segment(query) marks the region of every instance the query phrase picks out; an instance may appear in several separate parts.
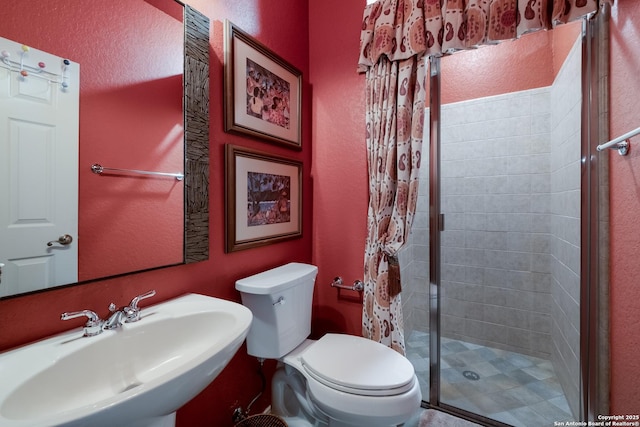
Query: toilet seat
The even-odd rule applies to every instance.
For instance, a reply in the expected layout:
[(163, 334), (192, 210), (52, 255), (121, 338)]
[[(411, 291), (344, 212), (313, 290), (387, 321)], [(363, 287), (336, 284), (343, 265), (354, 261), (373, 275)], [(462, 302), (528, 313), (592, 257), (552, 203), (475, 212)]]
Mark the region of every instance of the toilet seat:
[(415, 373), (412, 364), (404, 357), (395, 351), (379, 343), (360, 337), (341, 334), (327, 334), (304, 350), (301, 356), (300, 360), (305, 371), (314, 379), (330, 388), (352, 394), (366, 396), (391, 396), (403, 394), (415, 387)]
[[(317, 341), (306, 340), (280, 360), (282, 362), (280, 380), (274, 382), (276, 388), (290, 387), (297, 401), (306, 401), (306, 404), (299, 403), (300, 407), (306, 408), (308, 403), (310, 415), (317, 411), (340, 425), (378, 427), (385, 426), (400, 425), (410, 418), (420, 406), (421, 398), (420, 385), (411, 364), (402, 356), (386, 346), (360, 337), (329, 334)], [(273, 393), (281, 397), (273, 407), (281, 411), (274, 413), (287, 414), (288, 409), (284, 400), (286, 393)], [(336, 370), (329, 376), (323, 369), (325, 362), (329, 371)], [(412, 372), (411, 378), (406, 380), (406, 371)], [(373, 375), (369, 369), (374, 369), (377, 374)], [(397, 391), (406, 387), (405, 393)], [(324, 344), (316, 347), (321, 340)], [(325, 375), (317, 375), (319, 371)]]

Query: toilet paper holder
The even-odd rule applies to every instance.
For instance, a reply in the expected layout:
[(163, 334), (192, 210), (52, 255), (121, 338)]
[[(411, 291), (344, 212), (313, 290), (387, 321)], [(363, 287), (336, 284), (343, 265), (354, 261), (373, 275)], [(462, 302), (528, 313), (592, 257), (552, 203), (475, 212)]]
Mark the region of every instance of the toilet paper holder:
[(335, 287), (341, 289), (351, 290), (353, 291), (362, 292), (364, 289), (364, 283), (360, 280), (355, 280), (351, 286), (347, 285), (344, 284), (342, 277), (338, 276), (336, 276), (333, 280), (331, 284), (331, 287)]

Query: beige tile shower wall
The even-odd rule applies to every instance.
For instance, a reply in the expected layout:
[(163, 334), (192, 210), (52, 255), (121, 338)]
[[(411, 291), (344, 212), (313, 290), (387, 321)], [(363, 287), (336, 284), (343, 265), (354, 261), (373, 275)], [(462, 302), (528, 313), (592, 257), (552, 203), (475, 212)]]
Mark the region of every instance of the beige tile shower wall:
[(578, 414), (580, 366), (579, 361), (580, 337), (580, 249), (581, 121), (581, 43), (577, 41), (557, 77), (551, 89), (551, 139), (553, 143), (551, 149), (551, 225), (552, 317), (552, 360), (559, 380), (574, 414)]
[(445, 230), (442, 235), (442, 331), (444, 336), (541, 357), (548, 357), (551, 353), (550, 174), (550, 88), (545, 88), (445, 105), (442, 109), (442, 209), (445, 215)]

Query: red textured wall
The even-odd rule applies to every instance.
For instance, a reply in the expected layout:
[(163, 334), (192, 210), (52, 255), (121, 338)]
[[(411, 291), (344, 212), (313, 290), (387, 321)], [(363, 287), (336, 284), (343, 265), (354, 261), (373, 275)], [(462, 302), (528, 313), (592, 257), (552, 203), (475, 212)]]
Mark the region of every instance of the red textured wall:
[[(623, 158), (613, 151), (610, 158), (610, 214), (611, 280), (610, 284), (611, 370), (611, 414), (638, 414), (640, 410), (640, 361), (636, 349), (640, 348), (640, 287), (638, 281), (640, 274), (640, 231), (637, 226), (636, 218), (640, 209), (640, 149), (640, 137), (633, 137), (631, 141), (631, 149), (629, 155)], [(610, 136), (616, 137), (640, 126), (640, 112), (637, 99), (640, 95), (640, 80), (638, 76), (640, 69), (640, 2), (633, 0), (617, 0), (612, 10), (610, 41), (611, 50), (610, 55)]]
[[(363, 280), (363, 270), (368, 196), (366, 148), (364, 138), (364, 75), (357, 74), (356, 69), (359, 46), (359, 34), (365, 1), (324, 0), (320, 2), (309, 2), (310, 12), (310, 80), (313, 90), (312, 134), (314, 143), (312, 176), (314, 192), (313, 262), (319, 267), (315, 301), (314, 328), (317, 333), (336, 330), (361, 335), (361, 303), (338, 298), (338, 290), (329, 286), (335, 276), (342, 276), (346, 284), (350, 284), (356, 279)], [(352, 298), (357, 293), (346, 291), (341, 295)]]
[[(443, 104), (513, 92), (525, 89), (549, 86), (553, 80), (553, 58), (546, 54), (550, 39), (550, 32), (537, 32), (512, 42), (482, 47), (478, 49), (458, 52), (441, 60), (442, 82), (442, 100)], [(491, 60), (487, 61), (488, 56)]]
[(578, 21), (557, 27), (551, 32), (553, 43), (553, 61), (554, 79), (557, 74), (564, 63), (567, 56), (579, 37), (581, 36), (582, 30), (582, 21)]
[[(210, 261), (180, 266), (24, 296), (0, 300), (0, 351), (33, 341), (61, 331), (82, 325), (82, 321), (59, 321), (60, 312), (79, 309), (91, 309), (105, 315), (110, 301), (123, 306), (132, 296), (156, 288), (155, 303), (189, 292), (199, 293), (239, 301), (239, 295), (233, 287), (237, 279), (292, 261), (310, 262), (312, 235), (311, 133), (308, 38), (308, 5), (298, 0), (281, 0), (277, 5), (267, 0), (232, 2), (217, 2), (195, 0), (188, 3), (211, 19), (211, 94), (210, 111), (211, 123), (210, 144), (211, 156), (210, 179)], [(223, 128), (223, 22), (226, 17), (257, 38), (303, 72), (303, 149), (299, 151), (252, 138), (224, 133)], [(223, 156), (225, 143), (231, 143), (303, 161), (303, 237), (274, 245), (224, 255), (224, 183)], [(178, 412), (178, 427), (230, 426), (233, 409), (238, 405), (246, 406), (260, 389), (260, 377), (256, 374), (257, 362), (246, 355), (244, 345), (232, 361), (211, 386)], [(100, 16), (104, 20), (126, 21), (127, 12), (112, 13), (112, 2), (96, 3), (82, 7), (72, 0), (55, 0), (54, 11), (46, 14), (46, 18), (54, 22), (71, 13), (80, 23), (85, 14)], [(33, 25), (34, 17), (43, 6), (39, 2), (32, 1), (4, 5), (0, 35), (6, 38), (5, 29), (8, 22), (15, 21), (18, 25), (36, 28), (41, 39), (54, 43), (56, 36)], [(98, 24), (90, 29), (74, 24), (60, 30), (71, 40), (82, 42), (83, 49), (92, 50), (92, 37), (107, 37)], [(103, 146), (104, 151), (118, 159), (125, 159), (129, 153)], [(254, 412), (263, 410), (268, 404), (268, 393), (253, 406)], [(146, 246), (145, 252), (159, 250), (156, 246)], [(107, 57), (107, 52), (93, 52), (100, 57)], [(112, 48), (116, 54), (121, 47), (114, 43)], [(132, 35), (129, 42), (136, 44), (139, 40)], [(273, 371), (273, 363), (267, 363), (267, 371)], [(85, 70), (85, 64), (81, 64), (81, 75)], [(37, 44), (25, 39), (24, 43)], [(126, 1), (127, 5), (139, 2)]]
[[(487, 46), (474, 50), (462, 51), (441, 60), (442, 81), (442, 100), (444, 104), (491, 96), (535, 88), (550, 86), (581, 30), (581, 22), (576, 22), (561, 27), (551, 32), (544, 31), (528, 34), (517, 40), (492, 46)], [(549, 46), (554, 46), (553, 54), (549, 55)]]

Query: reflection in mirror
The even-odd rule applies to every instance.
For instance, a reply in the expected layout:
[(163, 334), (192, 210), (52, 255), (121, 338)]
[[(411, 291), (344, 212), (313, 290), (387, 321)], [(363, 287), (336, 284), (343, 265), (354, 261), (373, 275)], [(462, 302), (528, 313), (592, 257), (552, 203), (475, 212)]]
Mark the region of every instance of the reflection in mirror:
[(183, 42), (182, 12), (176, 18), (170, 7), (183, 8), (172, 0), (158, 2), (132, 1), (109, 2), (115, 19), (104, 19), (105, 13), (101, 13), (103, 23), (94, 22), (93, 28), (102, 28), (93, 34), (91, 52), (77, 51), (81, 68), (80, 184), (79, 263), (79, 281), (87, 280), (164, 265), (177, 264), (183, 262), (183, 182), (170, 178), (119, 173), (93, 174), (90, 166), (96, 162), (105, 167), (166, 172), (183, 172), (183, 125), (182, 102)]
[(33, 49), (0, 36), (0, 198), (3, 202), (0, 209), (0, 262), (4, 264), (0, 286), (0, 296), (33, 290), (77, 281), (77, 256), (78, 202), (78, 154), (79, 67), (77, 63)]
[[(79, 263), (77, 280), (81, 282), (99, 278), (208, 258), (208, 48), (209, 20), (196, 11), (173, 0), (119, 0), (82, 7), (69, 0), (52, 0), (43, 4), (34, 0), (19, 3), (7, 5), (0, 36), (80, 63), (79, 159), (79, 231), (72, 245), (77, 245)], [(96, 162), (105, 167), (179, 173), (185, 173), (185, 181), (163, 177), (127, 174), (93, 174), (90, 168)]]

